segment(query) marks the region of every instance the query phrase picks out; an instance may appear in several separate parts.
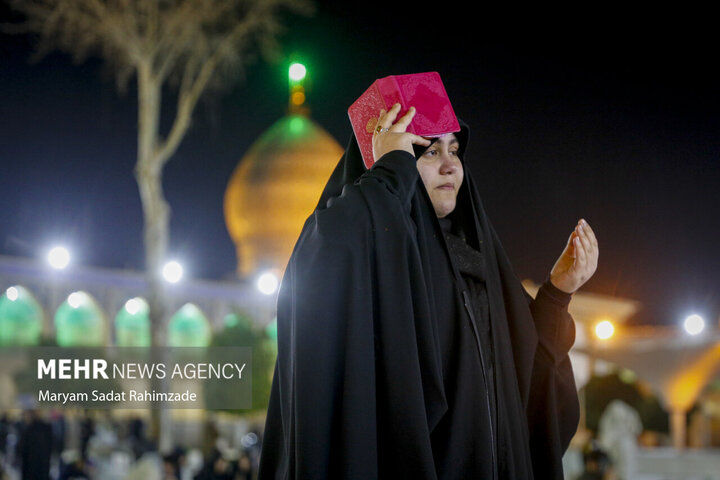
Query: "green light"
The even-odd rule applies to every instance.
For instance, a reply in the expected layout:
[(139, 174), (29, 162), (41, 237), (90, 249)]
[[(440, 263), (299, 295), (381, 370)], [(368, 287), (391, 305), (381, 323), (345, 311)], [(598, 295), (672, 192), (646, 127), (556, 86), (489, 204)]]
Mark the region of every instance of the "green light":
[(239, 320), (237, 315), (232, 313), (231, 314), (227, 314), (224, 318), (225, 326), (227, 328), (232, 328), (236, 327), (239, 323)]
[(56, 339), (59, 346), (102, 346), (106, 343), (105, 330), (105, 322), (102, 311), (94, 299), (87, 292), (78, 291), (69, 295), (67, 300), (57, 309), (54, 318), (56, 333)]
[(618, 375), (621, 381), (627, 384), (631, 384), (633, 383), (637, 380), (637, 376), (633, 371), (626, 369), (621, 369)]
[(193, 304), (189, 303), (183, 306), (171, 317), (168, 328), (169, 334), (168, 341), (168, 345), (174, 347), (205, 347), (210, 344), (211, 335), (211, 331), (209, 322), (207, 318), (199, 308)]
[(292, 82), (298, 82), (302, 81), (305, 77), (307, 72), (305, 66), (299, 63), (292, 63), (289, 68), (289, 77)]
[(0, 298), (0, 346), (24, 346), (37, 345), (40, 339), (43, 322), (43, 309), (30, 292), (22, 286), (16, 285), (8, 288)]
[(120, 346), (135, 347), (149, 347), (151, 343), (151, 338), (149, 315), (149, 307), (146, 301), (140, 297), (136, 297), (128, 300), (116, 316), (115, 323), (116, 345)]
[(267, 325), (265, 331), (269, 338), (274, 341), (277, 341), (277, 318), (275, 318), (271, 323)]
[(294, 116), (290, 121), (289, 127), (292, 134), (297, 135), (303, 132), (304, 128), (304, 119), (299, 116)]

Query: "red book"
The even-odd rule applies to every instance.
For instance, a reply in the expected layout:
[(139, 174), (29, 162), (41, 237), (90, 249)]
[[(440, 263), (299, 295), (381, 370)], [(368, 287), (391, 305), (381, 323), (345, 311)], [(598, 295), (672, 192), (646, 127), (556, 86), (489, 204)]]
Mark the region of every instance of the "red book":
[(398, 118), (404, 115), (412, 105), (416, 110), (416, 114), (406, 131), (425, 137), (439, 137), (445, 134), (459, 131), (460, 127), (443, 84), (437, 71), (405, 75), (394, 75), (376, 80), (347, 110), (366, 168), (370, 168), (374, 162), (372, 146), (372, 136), (376, 126), (379, 113), (381, 109), (389, 110), (396, 103), (402, 104)]

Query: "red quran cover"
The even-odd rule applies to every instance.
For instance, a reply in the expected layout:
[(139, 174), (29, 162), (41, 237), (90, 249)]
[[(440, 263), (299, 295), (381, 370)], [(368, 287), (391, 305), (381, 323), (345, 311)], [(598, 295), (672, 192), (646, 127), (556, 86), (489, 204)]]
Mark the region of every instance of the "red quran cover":
[(370, 168), (374, 162), (372, 147), (372, 137), (380, 110), (389, 110), (396, 102), (402, 104), (398, 118), (404, 115), (412, 105), (416, 108), (416, 114), (406, 131), (425, 137), (439, 137), (445, 134), (460, 131), (460, 126), (438, 72), (427, 72), (414, 74), (390, 76), (376, 80), (347, 110), (366, 168)]

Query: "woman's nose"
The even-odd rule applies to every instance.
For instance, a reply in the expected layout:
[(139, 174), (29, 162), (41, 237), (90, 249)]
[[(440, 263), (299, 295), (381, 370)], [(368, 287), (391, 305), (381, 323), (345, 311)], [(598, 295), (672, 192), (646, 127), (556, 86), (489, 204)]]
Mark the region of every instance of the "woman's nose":
[(444, 174), (454, 173), (457, 169), (457, 161), (453, 156), (448, 153), (442, 155), (441, 159), (440, 172)]

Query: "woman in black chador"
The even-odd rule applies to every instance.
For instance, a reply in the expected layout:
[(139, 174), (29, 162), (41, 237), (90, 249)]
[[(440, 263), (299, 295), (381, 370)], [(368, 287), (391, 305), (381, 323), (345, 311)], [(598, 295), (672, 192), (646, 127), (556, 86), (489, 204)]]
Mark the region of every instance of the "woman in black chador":
[(563, 252), (534, 300), (522, 288), (484, 211), (476, 188), (466, 168), (468, 128), (433, 141), (405, 132), (415, 113), (413, 108), (395, 123), (401, 106), (397, 105), (387, 112), (381, 110), (373, 143), (375, 164), (366, 172), (354, 137), (332, 175), (313, 214), (307, 220), (287, 268), (278, 299), (278, 355), (260, 465), (260, 479), (563, 479), (561, 459), (578, 424), (578, 401), (568, 352), (574, 340), (574, 324), (566, 309), (572, 295), (596, 270), (598, 249), (594, 233), (583, 219), (576, 225)]

